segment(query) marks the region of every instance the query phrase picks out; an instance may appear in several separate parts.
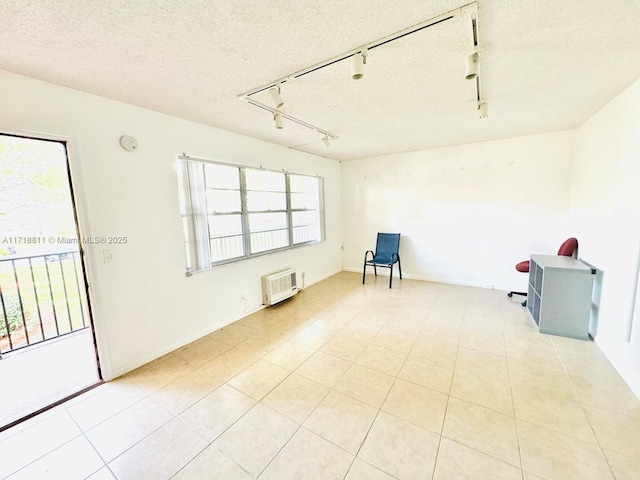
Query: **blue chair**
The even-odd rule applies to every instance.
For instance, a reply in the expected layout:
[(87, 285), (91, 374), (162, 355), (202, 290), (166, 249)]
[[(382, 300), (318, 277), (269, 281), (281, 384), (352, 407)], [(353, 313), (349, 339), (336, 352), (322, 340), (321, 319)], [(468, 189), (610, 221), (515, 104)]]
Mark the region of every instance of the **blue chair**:
[[(378, 233), (375, 253), (369, 249), (365, 254), (363, 270), (363, 277), (362, 282), (364, 285), (367, 266), (373, 266), (375, 275), (377, 276), (377, 267), (390, 268), (389, 288), (392, 288), (393, 268), (394, 263), (398, 263), (399, 273), (400, 280), (402, 277), (402, 273), (399, 253), (400, 233)], [(372, 258), (368, 260), (368, 254), (371, 254)]]

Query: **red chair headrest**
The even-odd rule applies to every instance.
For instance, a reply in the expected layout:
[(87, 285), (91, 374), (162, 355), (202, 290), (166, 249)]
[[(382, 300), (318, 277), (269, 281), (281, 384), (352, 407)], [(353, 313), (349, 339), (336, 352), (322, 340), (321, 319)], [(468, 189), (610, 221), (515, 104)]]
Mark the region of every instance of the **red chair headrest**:
[(578, 241), (575, 237), (571, 237), (563, 242), (558, 251), (558, 256), (565, 256), (572, 257), (576, 252), (578, 248)]

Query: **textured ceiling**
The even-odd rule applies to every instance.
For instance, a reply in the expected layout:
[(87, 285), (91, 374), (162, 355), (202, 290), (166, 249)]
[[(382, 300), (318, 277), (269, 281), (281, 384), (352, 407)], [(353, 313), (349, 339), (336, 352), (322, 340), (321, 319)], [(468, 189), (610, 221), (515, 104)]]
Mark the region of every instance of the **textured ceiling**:
[[(0, 0), (0, 68), (335, 159), (344, 160), (530, 134), (577, 127), (613, 97), (640, 76), (640, 0), (478, 0), (482, 98), (489, 103), (489, 118), (477, 118), (473, 82), (463, 80), (464, 62), (469, 52), (470, 28), (462, 16), (370, 51), (364, 79), (352, 81), (348, 59), (286, 83), (282, 92), (286, 102), (283, 111), (341, 137), (324, 150), (319, 134), (285, 120), (284, 130), (275, 130), (270, 113), (238, 100), (236, 95), (464, 5), (465, 0), (364, 0), (336, 1), (293, 0), (268, 2), (257, 0), (212, 1), (208, 0), (82, 0)], [(269, 103), (264, 93), (255, 95), (256, 100)]]

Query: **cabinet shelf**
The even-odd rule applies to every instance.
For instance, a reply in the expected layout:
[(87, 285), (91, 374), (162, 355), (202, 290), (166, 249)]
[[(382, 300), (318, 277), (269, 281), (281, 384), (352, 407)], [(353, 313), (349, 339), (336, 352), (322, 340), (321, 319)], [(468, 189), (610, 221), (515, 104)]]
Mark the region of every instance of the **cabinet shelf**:
[(532, 255), (530, 261), (527, 308), (533, 319), (538, 326), (541, 333), (545, 333), (581, 339), (588, 339), (588, 334), (593, 284), (593, 275), (590, 267), (577, 260), (570, 257), (546, 255)]

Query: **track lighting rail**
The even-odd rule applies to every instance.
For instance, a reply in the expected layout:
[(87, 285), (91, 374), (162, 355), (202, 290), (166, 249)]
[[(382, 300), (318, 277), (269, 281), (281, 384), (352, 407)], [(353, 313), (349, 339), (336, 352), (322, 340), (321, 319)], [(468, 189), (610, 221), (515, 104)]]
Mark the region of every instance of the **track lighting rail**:
[(283, 118), (302, 126), (315, 131), (319, 133), (332, 139), (339, 139), (340, 137), (332, 133), (325, 130), (312, 125), (302, 120), (292, 116), (284, 112), (280, 111), (249, 98), (245, 100), (250, 104), (269, 112), (275, 113), (277, 112)]
[[(354, 49), (285, 76), (242, 93), (236, 96), (241, 100), (286, 119), (304, 127), (308, 128), (332, 139), (339, 139), (337, 135), (315, 126), (285, 113), (278, 109), (285, 103), (280, 96), (280, 87), (288, 82), (336, 63), (354, 57), (358, 54), (362, 55), (362, 64), (366, 63), (367, 51), (389, 43), (412, 34), (442, 23), (462, 15), (469, 16), (471, 29), (470, 45), (475, 53), (476, 63), (478, 56), (477, 50), (478, 44), (477, 22), (478, 2), (472, 2), (387, 36), (378, 39)], [(262, 103), (252, 98), (252, 96), (270, 89), (277, 89), (277, 94), (270, 90), (270, 94), (274, 100), (279, 98), (274, 107)], [(478, 110), (482, 102), (480, 92), (480, 81), (476, 71), (476, 75), (466, 78), (474, 80)], [(355, 61), (351, 67), (358, 70), (351, 75), (355, 79), (361, 78), (365, 72), (361, 69), (364, 65), (357, 65)], [(486, 117), (486, 104), (483, 111)], [(281, 128), (281, 124), (277, 124), (277, 128)]]
[(475, 1), (471, 3), (427, 20), (415, 25), (395, 33), (378, 39), (332, 58), (316, 64), (245, 92), (238, 95), (240, 99), (254, 95), (268, 89), (292, 80), (347, 59), (364, 49), (371, 50), (383, 45), (444, 22), (453, 18), (467, 11), (471, 7), (477, 5)]

